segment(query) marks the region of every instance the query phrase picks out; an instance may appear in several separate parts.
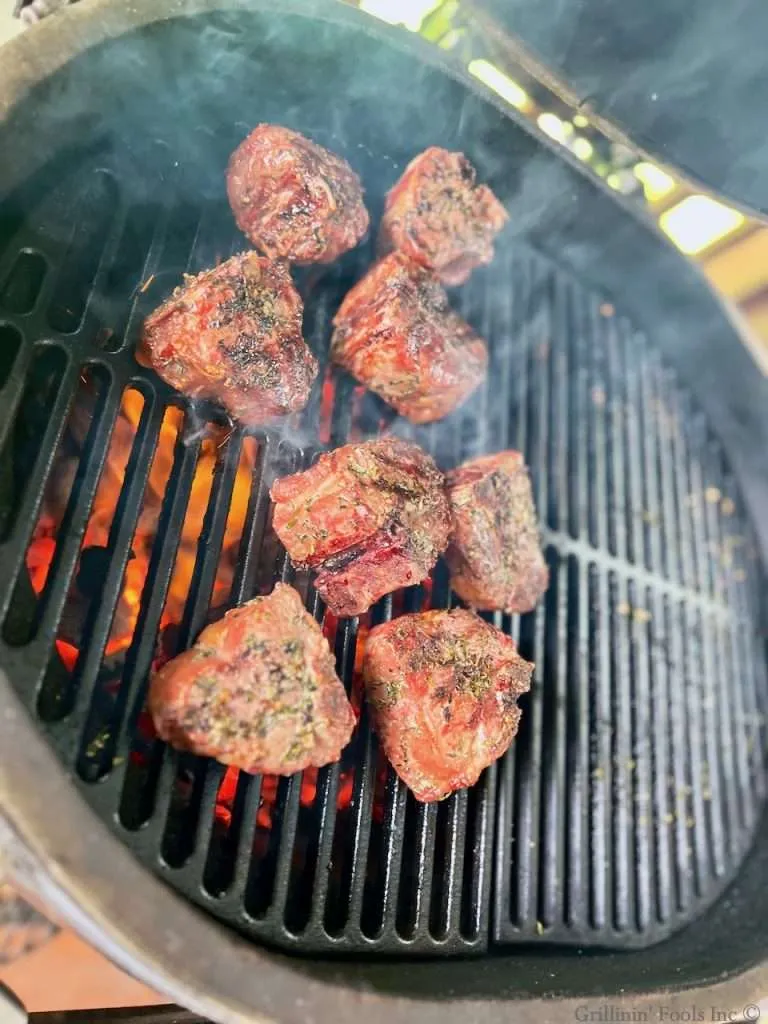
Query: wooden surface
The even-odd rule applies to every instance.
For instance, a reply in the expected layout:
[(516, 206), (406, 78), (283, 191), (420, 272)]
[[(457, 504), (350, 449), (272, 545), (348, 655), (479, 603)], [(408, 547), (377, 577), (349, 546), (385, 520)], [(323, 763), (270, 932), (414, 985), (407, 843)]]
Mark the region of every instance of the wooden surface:
[(13, 963), (0, 967), (0, 981), (13, 992), (29, 1012), (42, 1011), (154, 1005), (168, 1003), (168, 999), (153, 992), (124, 973), (77, 937), (74, 933), (65, 930), (60, 932), (40, 948), (17, 959)]

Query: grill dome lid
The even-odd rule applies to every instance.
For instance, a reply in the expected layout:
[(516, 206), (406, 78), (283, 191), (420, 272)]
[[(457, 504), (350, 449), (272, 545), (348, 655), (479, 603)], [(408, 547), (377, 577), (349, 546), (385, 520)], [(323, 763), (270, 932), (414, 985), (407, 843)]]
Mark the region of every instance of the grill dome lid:
[(555, 5), (526, 0), (472, 0), (468, 9), (487, 13), (564, 84), (568, 97), (611, 124), (654, 159), (678, 169), (681, 174), (764, 216), (768, 213), (768, 141), (765, 130), (764, 105), (768, 90), (768, 70), (762, 41), (768, 36), (768, 6), (756, 0), (735, 0), (727, 5), (714, 0), (647, 0), (642, 4), (606, 4), (600, 0), (561, 0)]

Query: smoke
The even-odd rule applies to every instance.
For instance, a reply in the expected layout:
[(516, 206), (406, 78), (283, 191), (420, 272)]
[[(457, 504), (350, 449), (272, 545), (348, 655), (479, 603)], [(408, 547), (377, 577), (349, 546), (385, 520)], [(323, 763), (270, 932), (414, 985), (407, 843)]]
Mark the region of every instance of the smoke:
[[(546, 343), (545, 299), (520, 289), (518, 260), (525, 264), (528, 242), (589, 277), (599, 267), (607, 280), (625, 279), (627, 254), (633, 252), (634, 225), (620, 229), (621, 217), (606, 218), (606, 200), (559, 157), (453, 79), (366, 33), (285, 13), (232, 11), (164, 20), (88, 50), (20, 99), (0, 131), (0, 149), (9, 156), (0, 169), (0, 195), (6, 172), (26, 175), (25, 186), (7, 196), (0, 213), (15, 215), (20, 233), (8, 233), (9, 245), (49, 246), (54, 267), (79, 215), (68, 192), (101, 168), (116, 188), (106, 213), (108, 239), (89, 302), (89, 314), (116, 337), (107, 350), (135, 347), (143, 318), (171, 292), (185, 270), (196, 272), (245, 247), (227, 206), (224, 178), (229, 155), (251, 127), (264, 120), (289, 125), (343, 154), (362, 177), (374, 225), (379, 219), (385, 193), (414, 154), (432, 144), (464, 151), (509, 210), (510, 221), (500, 241), (495, 265), (478, 273), (451, 298), (491, 347), (490, 383), (446, 422), (416, 433), (373, 397), (365, 397), (356, 413), (359, 434), (366, 437), (384, 427), (422, 440), (446, 466), (483, 449), (517, 443), (514, 408), (526, 396), (511, 383), (522, 378), (533, 347)], [(332, 318), (339, 301), (372, 260), (372, 248), (362, 248), (310, 281), (300, 272), (296, 277), (306, 302), (305, 324), (310, 345), (322, 362), (326, 358)], [(274, 426), (279, 441), (300, 450), (316, 448), (322, 369), (306, 416)], [(561, 0), (544, 15), (563, 53), (580, 37), (575, 6)], [(344, 443), (352, 418), (342, 410), (336, 414), (327, 444)], [(15, 167), (20, 152), (34, 153), (35, 166)], [(642, 309), (649, 292), (637, 282), (637, 303)]]

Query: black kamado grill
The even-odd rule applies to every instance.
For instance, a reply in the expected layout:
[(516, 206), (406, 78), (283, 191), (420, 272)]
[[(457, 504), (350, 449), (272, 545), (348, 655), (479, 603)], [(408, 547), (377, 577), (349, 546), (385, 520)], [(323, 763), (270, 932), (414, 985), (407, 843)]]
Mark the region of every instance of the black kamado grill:
[[(183, 1006), (221, 1021), (570, 1021), (584, 1004), (647, 1012), (698, 1005), (739, 1012), (768, 995), (765, 770), (766, 655), (761, 610), (768, 527), (768, 385), (742, 341), (739, 326), (692, 267), (633, 209), (425, 48), (335, 2), (83, 2), (4, 48), (0, 78), (0, 782), (3, 848), (16, 873), (108, 955)], [(295, 575), (271, 529), (267, 488), (276, 474), (307, 465), (317, 451), (389, 428), (425, 444), (445, 469), (483, 451), (520, 447), (530, 464), (553, 582), (543, 604), (529, 617), (495, 617), (537, 667), (520, 734), (511, 752), (474, 787), (432, 807), (417, 804), (385, 763), (364, 711), (341, 764), (289, 779), (250, 777), (166, 748), (151, 736), (143, 706), (151, 663), (188, 645), (209, 618), (284, 579), (294, 581), (325, 628), (349, 692), (357, 693), (356, 652), (368, 627), (397, 613), (452, 602), (444, 567), (424, 586), (387, 597), (363, 620), (330, 621), (306, 577)], [(412, 155), (431, 143), (466, 152), (512, 215), (496, 259), (455, 295), (465, 315), (491, 343), (491, 369), (485, 387), (452, 418), (424, 430), (389, 422), (385, 408), (327, 365), (330, 316), (372, 257), (371, 244), (327, 269), (299, 272), (308, 338), (322, 365), (309, 408), (281, 432), (246, 433), (212, 406), (191, 406), (133, 358), (142, 319), (180, 280), (243, 247), (226, 204), (223, 174), (229, 152), (259, 120), (288, 124), (343, 154), (362, 175), (374, 220), (386, 190)]]

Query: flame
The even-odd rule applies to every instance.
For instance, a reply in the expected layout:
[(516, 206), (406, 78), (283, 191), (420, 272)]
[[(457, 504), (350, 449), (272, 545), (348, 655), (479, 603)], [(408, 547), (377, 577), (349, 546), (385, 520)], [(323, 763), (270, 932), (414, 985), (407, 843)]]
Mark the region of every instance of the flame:
[[(173, 468), (184, 417), (181, 410), (170, 405), (163, 416), (121, 589), (105, 651), (107, 657), (118, 655), (130, 646), (139, 614), (166, 490)], [(197, 560), (199, 539), (202, 534), (217, 464), (232, 432), (211, 426), (203, 437), (169, 587), (160, 622), (160, 630), (181, 622)], [(124, 393), (82, 543), (81, 554), (92, 547), (109, 550), (110, 536), (145, 403), (140, 391), (130, 388)], [(57, 533), (63, 519), (77, 462), (62, 456), (57, 462), (26, 559), (31, 585), (38, 596), (44, 591), (56, 549)], [(242, 444), (211, 602), (214, 607), (224, 604), (229, 596), (251, 492), (253, 470), (259, 446), (254, 438), (246, 438)], [(68, 425), (76, 441), (83, 443), (90, 427), (82, 409), (75, 409)], [(66, 666), (74, 665), (70, 648), (78, 653), (69, 636), (57, 641), (67, 646)], [(73, 586), (68, 601), (82, 600)], [(69, 487), (63, 477), (70, 472)]]
[(55, 644), (58, 654), (68, 671), (73, 671), (79, 655), (78, 648), (62, 640), (56, 640)]

